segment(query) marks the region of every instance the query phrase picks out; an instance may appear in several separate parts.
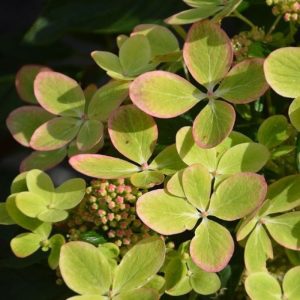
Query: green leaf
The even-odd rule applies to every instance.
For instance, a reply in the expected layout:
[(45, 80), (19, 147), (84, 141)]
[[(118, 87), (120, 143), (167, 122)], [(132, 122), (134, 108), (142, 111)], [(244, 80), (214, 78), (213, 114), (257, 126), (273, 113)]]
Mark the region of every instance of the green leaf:
[(185, 194), (183, 188), (182, 179), (183, 171), (185, 170), (182, 170), (177, 172), (168, 180), (166, 187), (167, 192), (175, 196), (185, 198)]
[(55, 150), (64, 146), (70, 142), (71, 140), (75, 138), (79, 130), (81, 124), (81, 120), (69, 117), (57, 117), (45, 123), (36, 129), (32, 136), (30, 141), (30, 145), (33, 149), (41, 151), (46, 151)]
[(159, 275), (154, 275), (150, 281), (143, 287), (148, 288), (155, 290), (161, 294), (163, 294), (165, 290), (165, 278)]
[(22, 171), (28, 171), (33, 169), (37, 169), (44, 170), (50, 169), (57, 165), (63, 161), (67, 153), (66, 148), (61, 148), (57, 150), (47, 151), (34, 151), (21, 162), (20, 169)]
[(34, 82), (34, 91), (37, 99), (39, 103), (43, 108), (52, 113), (58, 115), (74, 117), (78, 117), (81, 118), (84, 113), (85, 103), (85, 99), (84, 94), (81, 88), (76, 81), (69, 77), (60, 73), (49, 71), (45, 72), (42, 72), (38, 74)]
[(31, 192), (22, 192), (17, 194), (15, 199), (18, 209), (27, 216), (34, 218), (38, 218), (39, 214), (47, 210), (48, 205), (50, 204), (50, 200), (42, 197), (37, 194), (35, 194)]
[(133, 34), (141, 34), (147, 37), (151, 48), (151, 52), (153, 57), (160, 55), (168, 54), (179, 50), (179, 45), (177, 39), (173, 33), (166, 27), (154, 24), (140, 24), (134, 28)]
[(206, 149), (200, 148), (195, 142), (192, 133), (192, 128), (187, 126), (181, 128), (176, 135), (176, 147), (179, 155), (184, 162), (189, 165), (200, 163), (211, 172), (215, 171), (217, 163), (216, 156), (216, 148)]
[(299, 220), (300, 216), (300, 212), (298, 211), (296, 212), (292, 212), (281, 215), (274, 217), (265, 219), (264, 223), (273, 239), (279, 244), (286, 248), (294, 250), (300, 250), (300, 224)]
[(8, 212), (6, 207), (6, 203), (0, 203), (0, 224), (3, 225), (10, 225), (15, 224), (14, 220), (11, 218)]
[(103, 136), (104, 127), (102, 123), (100, 121), (94, 120), (86, 120), (82, 125), (78, 133), (76, 142), (77, 144), (77, 148), (81, 151), (87, 151), (92, 148), (97, 144), (99, 143)]
[(206, 6), (219, 6), (223, 4), (223, 1), (221, 0), (183, 0), (186, 4), (192, 7), (198, 8), (196, 7), (198, 7), (202, 8)]
[(196, 81), (207, 87), (211, 92), (213, 87), (225, 77), (232, 63), (233, 53), (230, 39), (218, 24), (211, 22), (208, 20), (204, 20), (193, 25), (190, 29), (183, 50), (183, 57), (188, 69)]
[(177, 171), (182, 169), (186, 167), (186, 166), (180, 158), (176, 149), (176, 145), (174, 144), (169, 146), (168, 146), (157, 155), (152, 161), (148, 168), (151, 169), (158, 170), (164, 174), (167, 175), (171, 175), (175, 173)]
[(86, 184), (84, 180), (80, 178), (75, 178), (69, 180), (65, 182), (56, 189), (55, 192), (53, 199), (52, 197), (51, 206), (53, 208), (59, 209), (61, 210), (70, 209), (78, 205), (83, 198), (85, 194), (85, 192)]
[(293, 209), (300, 205), (300, 175), (291, 175), (282, 178), (275, 182), (270, 185), (268, 189), (267, 198), (268, 200), (264, 204), (262, 211), (264, 215), (288, 211)]
[(40, 228), (43, 223), (37, 219), (31, 218), (25, 215), (17, 208), (16, 203), (16, 194), (9, 196), (6, 202), (6, 208), (9, 215), (14, 221), (17, 224), (23, 228), (32, 231), (37, 231), (39, 227)]
[(28, 256), (32, 254), (37, 251), (40, 247), (40, 242), (42, 241), (41, 236), (35, 233), (22, 233), (24, 234), (19, 234), (19, 235), (12, 239), (10, 244), (13, 252), (17, 257), (23, 258)]
[(199, 8), (186, 10), (171, 16), (165, 20), (166, 23), (172, 25), (190, 24), (207, 18), (213, 15), (217, 12), (220, 11), (221, 7), (216, 7), (215, 5), (211, 5), (213, 6), (201, 7)]
[(283, 156), (287, 156), (285, 155), (289, 154), (295, 150), (296, 148), (295, 146), (285, 145), (281, 145), (283, 146), (279, 146), (274, 149), (271, 154), (271, 158), (274, 159), (281, 158)]
[(195, 264), (205, 271), (208, 272), (218, 272), (225, 268), (233, 254), (234, 250), (234, 243), (232, 238), (228, 230), (224, 227), (213, 221), (206, 219), (204, 219), (201, 223), (196, 229), (195, 236), (191, 241), (190, 247), (190, 251), (191, 257)]
[(129, 291), (124, 291), (118, 295), (114, 297), (113, 296), (113, 300), (142, 300), (140, 299), (147, 300), (154, 300), (159, 299), (159, 295), (158, 292), (152, 289), (144, 288), (140, 288), (138, 289), (137, 289)]
[(61, 247), (65, 243), (65, 239), (63, 235), (59, 234), (54, 234), (49, 240), (51, 250), (50, 254), (48, 258), (48, 263), (51, 269), (54, 270), (58, 267), (59, 260)]
[(86, 86), (83, 91), (84, 92), (85, 100), (86, 100), (85, 107), (85, 112), (87, 112), (88, 107), (91, 101), (91, 100), (97, 91), (97, 86), (94, 84), (90, 84)]
[(188, 201), (194, 206), (199, 209), (203, 212), (206, 211), (209, 202), (211, 190), (211, 176), (207, 170), (200, 164), (194, 164), (184, 170), (182, 178), (182, 183), (185, 195)]
[(60, 270), (64, 281), (70, 289), (80, 294), (97, 294), (101, 295), (108, 292), (110, 286), (112, 281), (112, 276), (110, 267), (104, 255), (94, 246), (88, 243), (78, 241), (74, 242), (68, 242), (62, 246), (59, 261)]
[(89, 104), (88, 109), (88, 117), (91, 119), (99, 120), (103, 122), (108, 120), (111, 113), (120, 106), (120, 105), (128, 96), (129, 83), (122, 81), (111, 81), (104, 85), (95, 92)]
[(67, 298), (67, 300), (108, 300), (108, 298), (103, 296), (97, 295), (92, 295), (88, 294), (90, 295), (75, 296), (70, 298)]
[(273, 115), (263, 121), (258, 130), (257, 137), (258, 141), (265, 146), (270, 149), (275, 147), (281, 144), (289, 138), (292, 133), (292, 131), (287, 119), (284, 115)]
[(124, 160), (108, 156), (95, 154), (80, 154), (74, 156), (70, 158), (69, 162), (72, 167), (79, 172), (91, 177), (100, 178), (110, 179), (123, 177), (127, 177), (135, 173), (140, 171), (140, 168), (137, 166)]
[(260, 217), (256, 216), (256, 212), (255, 210), (252, 214), (241, 220), (239, 224), (238, 225), (236, 237), (237, 241), (241, 241), (242, 240), (250, 234), (250, 233), (255, 227), (259, 220), (259, 218)]
[(193, 128), (193, 136), (195, 141), (199, 147), (204, 148), (212, 148), (216, 146), (222, 142), (231, 132), (235, 122), (235, 112), (233, 107), (229, 104), (223, 101), (215, 100), (206, 105), (198, 115), (194, 121)]
[(219, 161), (217, 169), (217, 174), (232, 174), (240, 172), (258, 172), (267, 162), (270, 156), (268, 149), (263, 145), (256, 143), (243, 143), (234, 146), (226, 151)]
[(167, 235), (180, 233), (186, 230), (192, 230), (199, 218), (199, 214), (197, 210), (186, 201), (180, 198), (170, 195), (161, 189), (157, 189), (141, 196), (138, 200), (136, 210), (137, 208), (137, 213), (141, 220), (150, 228), (162, 234)]
[(113, 72), (121, 75), (123, 72), (121, 64), (118, 56), (112, 53), (104, 51), (93, 51), (91, 54), (92, 57), (98, 66), (99, 66), (106, 71), (111, 72)]
[[(151, 49), (148, 40), (145, 36), (141, 35), (135, 35), (129, 37), (122, 45), (120, 49), (119, 54), (120, 63), (122, 67), (124, 76), (134, 77), (138, 75), (143, 71), (150, 61), (151, 57)], [(134, 53), (138, 53), (138, 55), (131, 55)]]
[(299, 279), (300, 277), (300, 266), (290, 269), (285, 275), (283, 281), (283, 286), (284, 296), (286, 299), (293, 300), (297, 300), (298, 297), (299, 299), (300, 291), (300, 283)]
[(67, 212), (63, 210), (55, 209), (50, 208), (42, 212), (38, 215), (38, 219), (44, 221), (44, 222), (55, 223), (65, 220), (68, 216), (68, 214)]
[(158, 272), (162, 265), (164, 261), (165, 257), (165, 246), (164, 242), (161, 238), (157, 237), (150, 237), (139, 242), (127, 252), (120, 263), (115, 271), (114, 279), (113, 284), (113, 294), (115, 295), (120, 292), (129, 291), (145, 285), (148, 280)]
[(21, 173), (15, 177), (11, 184), (10, 190), (11, 194), (17, 193), (25, 191), (28, 191), (26, 180), (26, 176), (28, 172), (23, 172)]
[(137, 108), (133, 105), (127, 105), (121, 107), (112, 114), (109, 120), (108, 125), (109, 134), (112, 142), (116, 149), (125, 156), (135, 162), (141, 165), (146, 163), (152, 154), (155, 147), (158, 135), (158, 131), (157, 126), (153, 118)]
[(267, 272), (257, 272), (259, 273), (254, 273), (252, 274), (248, 277), (247, 278), (245, 282), (245, 286), (247, 293), (250, 297), (253, 300), (280, 300), (282, 299), (281, 294), (281, 288), (277, 280)]
[(264, 68), (266, 78), (269, 84), (275, 92), (282, 96), (286, 97), (293, 98), (300, 96), (300, 77), (299, 73), (300, 67), (300, 47), (285, 47), (274, 51), (269, 55), (265, 61)]
[(271, 241), (262, 225), (257, 225), (249, 237), (246, 244), (244, 255), (245, 264), (248, 273), (259, 272), (267, 272), (266, 262), (269, 257), (272, 258), (272, 245)]
[(213, 273), (209, 273), (204, 271), (194, 264), (194, 262), (190, 259), (188, 263), (189, 270), (191, 274), (189, 277), (190, 277), (190, 283), (194, 291), (195, 290), (198, 294), (205, 295), (209, 295), (215, 293), (219, 290), (221, 286), (221, 282), (217, 274)]
[(150, 188), (156, 185), (157, 185), (161, 184), (164, 180), (165, 176), (161, 173), (157, 171), (152, 171), (146, 170), (132, 175), (130, 178), (131, 183), (135, 186), (141, 188)]
[[(78, 149), (76, 143), (77, 145), (76, 140), (72, 140), (67, 146), (67, 154), (69, 158), (75, 155), (82, 154), (86, 154), (86, 152), (83, 152)], [(94, 154), (99, 152), (104, 146), (104, 135), (101, 140), (92, 148), (88, 150), (89, 155), (90, 154)]]
[(135, 79), (130, 86), (130, 97), (134, 104), (149, 115), (161, 118), (171, 118), (182, 114), (194, 106), (200, 101), (204, 99), (206, 96), (185, 79), (173, 73), (162, 71), (152, 71), (144, 74)]
[(242, 218), (254, 211), (262, 202), (265, 198), (267, 191), (267, 185), (263, 176), (252, 173), (238, 173), (231, 176), (220, 184), (215, 193), (213, 194), (208, 211), (210, 215), (213, 215), (223, 220), (232, 221)]
[(216, 97), (220, 97), (234, 104), (248, 103), (256, 100), (265, 93), (268, 88), (268, 85), (265, 79), (263, 68), (263, 64), (264, 60), (259, 58), (254, 58), (245, 60), (235, 65), (224, 78), (216, 92)]
[(166, 288), (166, 293), (170, 295), (175, 296), (183, 295), (189, 293), (192, 289), (189, 280), (187, 267), (185, 262), (178, 258), (174, 258), (176, 259), (171, 259), (169, 263), (167, 265), (165, 270)]
[(28, 172), (27, 172), (26, 176), (26, 180), (28, 188), (28, 189), (31, 193), (36, 194), (44, 198), (50, 202), (51, 198), (52, 198), (52, 194), (54, 191), (54, 186), (52, 181), (50, 177), (44, 172), (40, 170), (35, 169)]
[(43, 109), (43, 108), (35, 106), (24, 106), (16, 109), (11, 112), (6, 120), (6, 124), (10, 132), (15, 140), (22, 145), (26, 147), (30, 147), (30, 140), (33, 134), (37, 128), (54, 117), (54, 116)]
[(293, 126), (298, 130), (296, 131), (300, 131), (300, 97), (294, 99), (289, 108), (288, 114), (289, 112), (289, 117)]
[(34, 81), (38, 73), (42, 72), (43, 71), (50, 71), (50, 69), (45, 66), (39, 65), (24, 65), (24, 66), (20, 68), (16, 75), (16, 79), (15, 84), (17, 92), (21, 99), (27, 102), (35, 104), (37, 103), (37, 100), (34, 94), (34, 88), (33, 90)]

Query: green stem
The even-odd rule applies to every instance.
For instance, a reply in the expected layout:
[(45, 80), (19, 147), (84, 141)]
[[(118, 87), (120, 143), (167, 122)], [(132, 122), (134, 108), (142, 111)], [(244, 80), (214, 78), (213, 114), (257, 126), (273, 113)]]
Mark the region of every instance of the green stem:
[(184, 40), (186, 40), (187, 34), (183, 27), (179, 25), (174, 25), (172, 26), (173, 28), (180, 37)]
[(271, 91), (269, 89), (266, 94), (267, 106), (269, 116), (274, 115), (275, 113), (275, 109), (272, 103)]
[(271, 26), (266, 36), (270, 36), (273, 32), (277, 26), (280, 21), (282, 17), (282, 15), (278, 15), (274, 22)]
[(253, 29), (256, 27), (250, 20), (241, 14), (236, 10), (235, 12), (234, 10), (233, 16), (234, 16), (238, 18), (248, 25)]

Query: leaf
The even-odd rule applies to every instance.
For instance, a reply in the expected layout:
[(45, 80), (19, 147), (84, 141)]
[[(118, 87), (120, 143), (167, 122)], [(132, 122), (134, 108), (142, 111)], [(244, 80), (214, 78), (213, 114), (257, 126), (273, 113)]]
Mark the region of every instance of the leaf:
[(28, 256), (32, 254), (37, 251), (40, 247), (40, 242), (42, 241), (40, 235), (39, 235), (35, 233), (22, 233), (24, 234), (19, 234), (19, 235), (12, 239), (10, 244), (13, 252), (17, 257), (23, 258)]
[(222, 142), (231, 132), (235, 122), (235, 112), (233, 107), (229, 104), (223, 101), (215, 100), (205, 106), (195, 119), (193, 125), (193, 136), (196, 143), (199, 147), (204, 148), (212, 148), (216, 146)]
[(102, 123), (100, 121), (94, 120), (86, 120), (82, 125), (80, 129), (79, 130), (76, 141), (77, 145), (77, 148), (81, 151), (87, 151), (92, 148), (97, 144), (99, 143), (103, 136), (104, 127)]
[(7, 211), (6, 207), (6, 203), (0, 203), (0, 224), (3, 225), (10, 225), (15, 224), (14, 220), (12, 219)]
[(121, 107), (112, 114), (108, 122), (108, 129), (111, 140), (116, 149), (126, 157), (141, 165), (146, 164), (152, 154), (155, 147), (158, 135), (158, 131), (157, 126), (153, 118), (137, 108), (133, 105), (127, 105)]
[(201, 212), (205, 212), (207, 208), (209, 202), (211, 190), (211, 176), (207, 170), (200, 164), (194, 164), (184, 170), (182, 178), (182, 183), (185, 195), (187, 199), (192, 205), (201, 210)]
[(232, 221), (242, 218), (254, 211), (264, 200), (267, 192), (267, 184), (263, 176), (252, 173), (238, 173), (231, 176), (220, 184), (216, 191), (213, 195), (208, 210), (209, 214), (213, 215), (223, 220)]
[(167, 192), (175, 196), (184, 198), (186, 197), (183, 188), (182, 179), (183, 171), (185, 170), (182, 170), (177, 172), (168, 180), (166, 187)]
[(85, 110), (87, 113), (87, 109), (90, 103), (92, 98), (97, 91), (97, 86), (94, 84), (90, 84), (86, 86), (83, 91), (84, 93), (85, 98), (86, 102), (85, 106)]
[(233, 254), (234, 250), (234, 243), (232, 238), (228, 230), (224, 227), (213, 221), (206, 219), (205, 218), (197, 228), (195, 233), (195, 237), (191, 240), (190, 249), (191, 258), (196, 265), (202, 269), (207, 272), (218, 272), (225, 268)]
[(60, 255), (60, 251), (62, 246), (65, 242), (65, 238), (60, 234), (54, 234), (49, 240), (51, 251), (48, 258), (48, 263), (51, 269), (54, 270), (58, 267), (59, 259)]
[(6, 120), (6, 124), (10, 132), (15, 140), (22, 145), (26, 147), (30, 147), (30, 140), (35, 130), (44, 123), (48, 121), (54, 117), (54, 116), (43, 109), (43, 108), (35, 106), (24, 106), (16, 109), (11, 112)]
[(91, 100), (88, 107), (88, 117), (91, 119), (95, 119), (103, 122), (108, 120), (111, 113), (120, 106), (120, 105), (128, 96), (129, 83), (122, 81), (111, 81), (104, 85), (96, 91)]
[(188, 262), (189, 270), (191, 272), (190, 279), (190, 283), (192, 287), (198, 294), (205, 295), (209, 295), (215, 293), (219, 290), (221, 286), (221, 282), (217, 274), (213, 273), (209, 273), (204, 271), (192, 262), (191, 258)]
[(259, 58), (251, 58), (243, 61), (235, 65), (229, 72), (222, 81), (219, 87), (216, 92), (216, 97), (220, 97), (234, 104), (239, 104), (248, 103), (256, 100), (265, 93), (268, 88), (268, 85), (265, 79), (263, 68), (263, 64), (264, 60)]
[(63, 161), (67, 153), (66, 149), (65, 148), (61, 148), (57, 150), (47, 151), (34, 151), (21, 162), (20, 169), (22, 171), (28, 171), (34, 169), (47, 170), (52, 168), (57, 165)]
[(28, 188), (28, 189), (31, 193), (36, 194), (50, 201), (52, 197), (52, 193), (54, 192), (54, 186), (52, 181), (50, 177), (44, 172), (40, 170), (35, 169), (28, 172), (27, 172), (26, 176), (26, 180)]
[(45, 109), (53, 114), (71, 117), (77, 117), (81, 118), (84, 113), (85, 101), (84, 93), (81, 88), (76, 81), (67, 76), (60, 73), (50, 71), (46, 71), (38, 74), (34, 82), (34, 89), (35, 95), (40, 105)]
[(282, 178), (277, 181), (273, 183), (269, 186), (268, 191), (266, 198), (269, 199), (264, 204), (262, 210), (264, 215), (288, 211), (293, 209), (300, 205), (300, 175), (291, 175)]
[(165, 20), (166, 23), (172, 25), (190, 24), (201, 20), (206, 19), (214, 14), (219, 11), (220, 11), (221, 7), (216, 7), (215, 5), (211, 5), (213, 6), (201, 7), (199, 8), (186, 10), (171, 16)]
[(299, 222), (300, 212), (298, 211), (294, 212), (286, 213), (285, 214), (270, 218), (266, 219), (264, 223), (273, 239), (279, 244), (286, 248), (294, 250), (300, 250), (300, 220)]
[(121, 292), (128, 291), (141, 287), (146, 284), (147, 281), (158, 272), (162, 265), (164, 261), (165, 257), (165, 246), (164, 242), (161, 238), (157, 237), (150, 237), (139, 242), (126, 253), (121, 262), (116, 269), (114, 274), (113, 288), (112, 290), (114, 295), (115, 295)]
[(50, 203), (50, 199), (46, 199), (42, 197), (37, 194), (34, 194), (30, 192), (22, 192), (17, 194), (15, 199), (16, 203), (18, 209), (27, 216), (32, 218), (36, 218), (43, 212), (48, 210), (48, 208), (47, 208)]
[(202, 8), (206, 6), (220, 6), (222, 4), (222, 0), (183, 0), (186, 4), (192, 7), (198, 8), (196, 7), (198, 7)]
[(247, 240), (244, 255), (244, 259), (246, 268), (248, 273), (261, 272), (267, 272), (266, 263), (267, 259), (272, 255), (272, 243), (265, 230), (262, 225), (257, 225)]
[(112, 281), (112, 276), (109, 264), (103, 254), (94, 246), (88, 243), (78, 241), (74, 242), (68, 242), (62, 246), (59, 261), (60, 270), (63, 278), (68, 287), (79, 294), (97, 294), (101, 295), (108, 292), (110, 286)]
[(179, 155), (184, 162), (189, 165), (200, 163), (211, 172), (215, 171), (217, 163), (216, 156), (216, 148), (206, 149), (200, 148), (195, 142), (193, 138), (192, 132), (192, 128), (187, 126), (181, 128), (176, 135), (176, 147)]
[(141, 288), (137, 289), (129, 291), (125, 291), (114, 297), (113, 296), (113, 300), (141, 300), (139, 299), (148, 300), (157, 300), (159, 299), (159, 295), (158, 292), (153, 289), (144, 288)]
[(44, 222), (55, 223), (65, 220), (68, 216), (68, 214), (66, 211), (53, 208), (50, 208), (42, 212), (38, 215), (38, 219), (44, 221)]
[(80, 178), (73, 178), (75, 179), (70, 179), (66, 181), (55, 190), (55, 193), (53, 199), (52, 197), (51, 207), (58, 209), (64, 210), (66, 209), (70, 209), (78, 205), (83, 198), (85, 194), (86, 190), (86, 184), (84, 180)]
[[(135, 35), (128, 38), (122, 45), (120, 49), (119, 54), (120, 63), (122, 67), (124, 76), (134, 77), (138, 75), (143, 71), (150, 61), (151, 57), (151, 50), (150, 45), (146, 37), (142, 35)], [(138, 53), (138, 55), (131, 55), (134, 53)]]
[(28, 230), (33, 231), (37, 231), (39, 230), (37, 229), (41, 227), (43, 223), (37, 219), (31, 218), (25, 215), (17, 208), (16, 203), (16, 194), (9, 196), (6, 202), (6, 208), (9, 215), (13, 220), (13, 221), (21, 227)]
[(277, 280), (267, 272), (257, 272), (259, 273), (254, 273), (247, 277), (245, 282), (245, 286), (247, 293), (250, 297), (253, 300), (280, 300), (282, 299), (281, 294), (281, 288)]
[(300, 131), (300, 97), (297, 97), (299, 98), (294, 99), (289, 108), (288, 114), (292, 124), (297, 130), (298, 131)]
[(148, 40), (151, 48), (151, 52), (153, 57), (160, 55), (165, 55), (179, 50), (179, 45), (176, 36), (166, 27), (154, 24), (140, 24), (134, 28), (133, 35), (140, 34), (145, 35)]
[(152, 161), (148, 168), (151, 169), (158, 170), (162, 173), (166, 175), (171, 175), (175, 173), (177, 171), (182, 169), (186, 167), (186, 166), (178, 155), (175, 144), (168, 146), (157, 155)]
[(37, 102), (36, 98), (34, 94), (33, 85), (35, 79), (38, 73), (42, 71), (50, 71), (50, 69), (45, 66), (39, 65), (23, 65), (19, 70), (16, 75), (15, 85), (17, 90), (18, 94), (22, 100), (27, 101), (25, 102), (36, 104)]
[(107, 300), (107, 297), (102, 296), (98, 295), (92, 295), (88, 294), (90, 295), (85, 295), (70, 297), (72, 298), (67, 298), (67, 300)]
[(227, 150), (221, 158), (218, 164), (217, 170), (217, 174), (232, 174), (240, 172), (258, 172), (267, 162), (269, 160), (270, 154), (267, 148), (261, 144), (255, 143), (243, 143), (234, 146)]
[(285, 48), (278, 49), (272, 52), (267, 58), (264, 64), (264, 68), (266, 79), (269, 84), (275, 92), (282, 96), (290, 98), (294, 98), (300, 96), (300, 77), (299, 73), (300, 65), (300, 49), (297, 47), (283, 47)]
[(207, 87), (211, 92), (213, 87), (225, 77), (232, 63), (233, 57), (233, 53), (230, 39), (228, 37), (225, 32), (221, 29), (219, 25), (208, 20), (204, 20), (196, 23), (190, 28), (183, 50), (183, 55), (186, 66), (196, 81)]
[(108, 156), (95, 154), (80, 154), (74, 156), (70, 158), (69, 162), (72, 167), (77, 171), (88, 176), (97, 178), (112, 179), (116, 178), (127, 177), (135, 173), (140, 171), (140, 168), (137, 166), (124, 160)]
[(81, 121), (77, 119), (68, 117), (57, 117), (45, 123), (36, 129), (32, 136), (30, 141), (30, 145), (33, 149), (41, 151), (48, 151), (55, 150), (64, 146), (77, 136), (81, 122)]
[(160, 118), (171, 118), (182, 114), (194, 106), (200, 101), (207, 97), (190, 83), (178, 75), (164, 71), (151, 71), (137, 77), (130, 86), (130, 98), (136, 106), (148, 114)]
[(300, 266), (290, 269), (285, 275), (283, 281), (283, 286), (284, 296), (286, 299), (293, 300), (297, 300), (298, 296), (299, 298), (300, 290), (300, 284), (299, 280), (300, 276)]
[(123, 72), (121, 64), (118, 56), (112, 53), (104, 51), (93, 51), (91, 54), (92, 57), (98, 66), (99, 66), (106, 71), (111, 72), (117, 73), (118, 74), (122, 74)]
[(168, 235), (180, 233), (186, 230), (192, 230), (196, 224), (196, 223), (199, 218), (199, 214), (195, 208), (191, 206), (188, 202), (180, 198), (171, 195), (167, 193), (162, 189), (158, 189), (142, 195), (137, 202), (136, 210), (139, 217), (147, 226), (161, 234)]
[(258, 141), (265, 146), (270, 149), (275, 147), (281, 144), (289, 138), (292, 133), (291, 128), (286, 117), (283, 115), (273, 115), (263, 121), (258, 130), (257, 137)]
[(11, 194), (20, 193), (18, 192), (28, 191), (26, 180), (26, 177), (28, 172), (23, 172), (21, 173), (15, 177), (11, 184), (10, 190)]
[(236, 240), (239, 241), (243, 240), (244, 238), (248, 236), (255, 227), (259, 220), (259, 217), (257, 216), (255, 210), (252, 214), (243, 219), (242, 219), (238, 225), (236, 237)]
[(164, 179), (165, 178), (163, 174), (157, 171), (150, 171), (146, 170), (141, 172), (133, 174), (130, 178), (131, 183), (135, 186), (141, 188), (150, 188), (156, 185), (163, 183)]

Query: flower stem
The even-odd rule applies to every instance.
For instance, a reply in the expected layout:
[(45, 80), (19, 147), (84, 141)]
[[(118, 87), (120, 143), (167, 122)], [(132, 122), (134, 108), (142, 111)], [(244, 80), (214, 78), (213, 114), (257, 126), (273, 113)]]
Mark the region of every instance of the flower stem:
[(282, 15), (278, 15), (274, 22), (271, 26), (267, 34), (267, 36), (270, 36), (277, 26), (281, 19)]
[(234, 16), (238, 18), (251, 27), (252, 29), (256, 27), (250, 20), (243, 15), (241, 14), (236, 10), (235, 12), (234, 10), (233, 16)]

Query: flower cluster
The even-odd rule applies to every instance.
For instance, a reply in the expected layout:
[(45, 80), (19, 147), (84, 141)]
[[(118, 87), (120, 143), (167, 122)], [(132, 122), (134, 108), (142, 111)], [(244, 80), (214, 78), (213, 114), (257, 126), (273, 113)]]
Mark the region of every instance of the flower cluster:
[(98, 232), (106, 239), (113, 242), (119, 247), (132, 245), (141, 239), (147, 237), (151, 233), (149, 228), (142, 223), (136, 214), (135, 204), (137, 200), (143, 193), (143, 191), (133, 186), (125, 179), (110, 180), (98, 179), (94, 179), (86, 190), (86, 194), (83, 200), (77, 208), (72, 212), (70, 217), (67, 221), (67, 225), (69, 229), (69, 240), (78, 240), (83, 233), (92, 230)]
[(288, 22), (289, 21), (300, 23), (300, 1), (294, 0), (266, 0), (267, 4), (271, 6), (272, 5), (274, 5), (272, 9), (273, 14), (277, 16), (278, 15), (282, 15), (284, 16), (284, 20)]
[(232, 44), (235, 57), (237, 61), (241, 61), (249, 57), (249, 50), (251, 46), (254, 42), (269, 42), (271, 41), (271, 37), (266, 35), (265, 31), (261, 28), (257, 27), (254, 27), (253, 29), (249, 31), (244, 31), (232, 37)]

